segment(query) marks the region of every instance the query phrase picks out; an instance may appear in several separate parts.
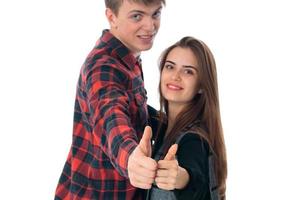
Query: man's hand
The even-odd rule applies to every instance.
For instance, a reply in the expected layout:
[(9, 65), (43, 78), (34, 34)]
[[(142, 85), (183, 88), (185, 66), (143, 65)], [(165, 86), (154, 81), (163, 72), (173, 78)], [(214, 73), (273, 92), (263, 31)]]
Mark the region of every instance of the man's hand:
[(133, 186), (144, 189), (148, 189), (151, 188), (153, 182), (156, 174), (157, 164), (155, 160), (151, 158), (151, 143), (152, 131), (151, 127), (147, 126), (144, 131), (142, 138), (139, 144), (132, 153), (129, 157), (128, 162), (128, 174), (130, 182)]

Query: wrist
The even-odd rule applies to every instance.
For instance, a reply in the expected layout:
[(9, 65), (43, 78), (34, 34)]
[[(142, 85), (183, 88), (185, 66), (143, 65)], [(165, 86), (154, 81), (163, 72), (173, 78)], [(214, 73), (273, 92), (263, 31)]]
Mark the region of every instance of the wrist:
[(132, 160), (134, 160), (134, 156), (137, 145), (135, 145), (131, 146), (128, 150), (128, 156), (124, 158), (123, 159), (125, 163), (126, 169), (125, 167), (126, 173), (125, 173), (126, 175), (124, 176), (128, 178), (129, 176), (129, 174), (128, 174), (130, 170), (131, 168), (132, 170), (132, 166), (133, 164), (131, 163), (135, 162)]
[(186, 187), (188, 183), (190, 178), (189, 174), (186, 169), (183, 168), (179, 166), (178, 168), (178, 172), (176, 184), (175, 188), (178, 189), (182, 189)]

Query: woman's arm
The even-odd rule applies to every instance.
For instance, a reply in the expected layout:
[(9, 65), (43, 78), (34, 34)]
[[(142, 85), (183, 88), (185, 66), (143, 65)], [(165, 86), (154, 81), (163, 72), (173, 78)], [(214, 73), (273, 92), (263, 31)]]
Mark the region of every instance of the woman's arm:
[[(178, 148), (174, 154), (173, 145), (170, 149), (164, 160), (160, 160), (158, 163), (158, 169), (155, 181), (158, 187), (162, 189), (169, 190), (176, 189), (176, 196), (180, 199), (188, 198), (191, 199), (204, 199), (209, 194), (208, 165), (208, 159), (209, 149), (208, 144), (201, 139), (198, 135), (194, 134), (187, 134), (181, 139)], [(175, 154), (178, 157), (175, 160)]]
[(176, 154), (178, 146), (177, 144), (174, 144), (169, 150), (167, 154), (163, 160), (158, 161), (158, 168), (155, 181), (157, 186), (161, 189), (167, 190), (180, 189), (184, 188), (187, 184), (189, 181), (189, 175), (187, 171), (184, 168), (180, 167), (176, 158)]

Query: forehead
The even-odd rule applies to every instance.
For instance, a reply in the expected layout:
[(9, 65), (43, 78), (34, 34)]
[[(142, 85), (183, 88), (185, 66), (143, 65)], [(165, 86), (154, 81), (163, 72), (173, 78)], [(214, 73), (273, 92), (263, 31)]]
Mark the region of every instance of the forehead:
[(168, 60), (176, 63), (176, 65), (187, 66), (197, 66), (197, 60), (194, 54), (191, 49), (188, 48), (176, 47), (175, 48), (171, 50), (167, 56), (166, 60)]
[(145, 4), (132, 1), (128, 0), (124, 0), (121, 5), (119, 9), (119, 13), (126, 13), (124, 14), (134, 11), (141, 11), (145, 13), (150, 13), (154, 12), (158, 9), (162, 7), (162, 2), (157, 2), (152, 4), (146, 5)]

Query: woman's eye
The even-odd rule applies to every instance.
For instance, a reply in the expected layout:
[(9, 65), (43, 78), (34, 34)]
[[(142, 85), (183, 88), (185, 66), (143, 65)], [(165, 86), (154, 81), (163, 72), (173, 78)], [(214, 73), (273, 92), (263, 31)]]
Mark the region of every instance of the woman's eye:
[(173, 69), (173, 66), (171, 65), (165, 65), (165, 68), (168, 69)]
[(187, 69), (183, 72), (186, 74), (193, 75), (195, 73), (191, 70)]

